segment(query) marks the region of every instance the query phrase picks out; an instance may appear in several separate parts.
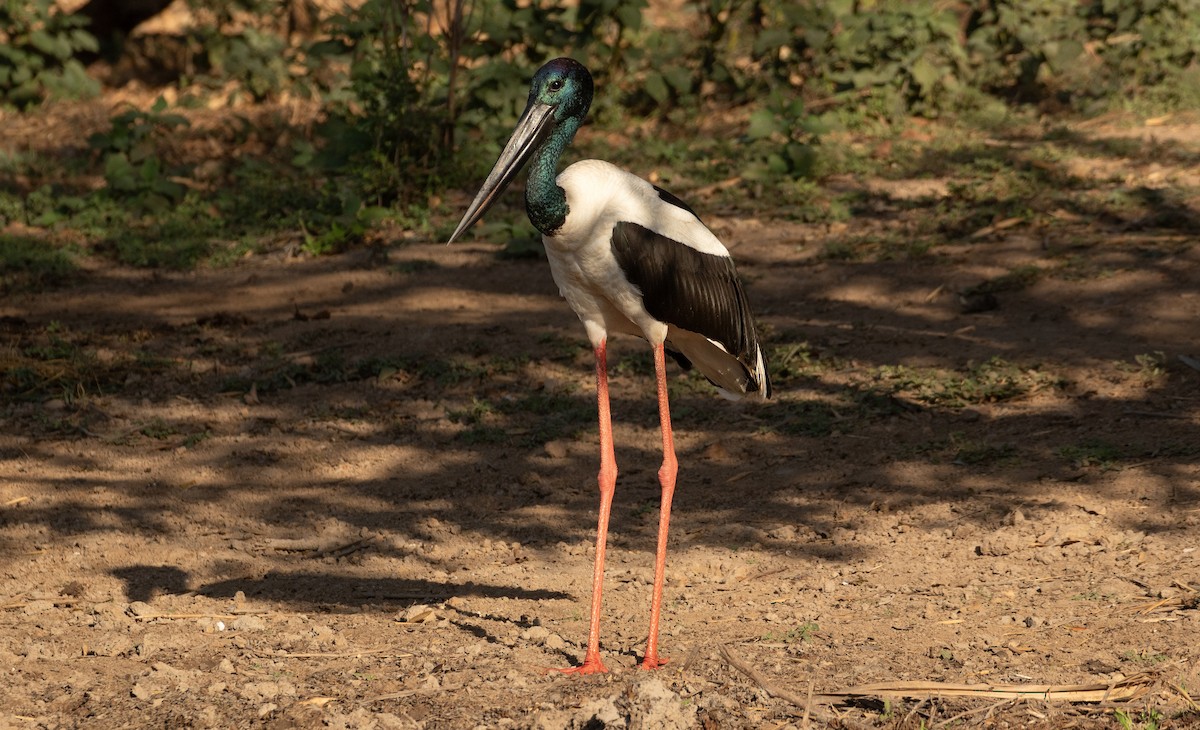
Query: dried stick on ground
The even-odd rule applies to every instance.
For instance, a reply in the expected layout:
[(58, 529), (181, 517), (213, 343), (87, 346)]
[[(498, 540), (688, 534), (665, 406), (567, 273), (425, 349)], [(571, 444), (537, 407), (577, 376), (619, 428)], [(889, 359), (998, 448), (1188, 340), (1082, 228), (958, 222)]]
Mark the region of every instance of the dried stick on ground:
[(811, 702), (800, 696), (784, 689), (778, 688), (762, 676), (759, 672), (736, 656), (726, 645), (721, 644), (719, 648), (722, 656), (729, 664), (752, 680), (770, 696), (779, 698), (791, 703), (804, 710), (806, 716), (826, 724), (835, 722), (846, 727), (858, 727), (847, 719), (824, 712), (812, 709)]

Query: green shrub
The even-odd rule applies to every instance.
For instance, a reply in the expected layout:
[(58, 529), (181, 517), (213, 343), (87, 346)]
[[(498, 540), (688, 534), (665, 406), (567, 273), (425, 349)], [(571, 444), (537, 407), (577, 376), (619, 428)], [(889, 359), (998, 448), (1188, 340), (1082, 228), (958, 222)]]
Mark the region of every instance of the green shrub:
[(1076, 63), (1084, 51), (1087, 32), (1084, 20), (1079, 12), (1080, 0), (989, 0), (981, 5), (968, 17), (966, 46), (972, 69), (971, 83), (981, 90), (1009, 97), (1033, 99), (1046, 93), (1045, 85), (1050, 77), (1056, 77), (1058, 86), (1066, 86), (1073, 79), (1079, 87), (1085, 82), (1086, 74)]
[(86, 74), (83, 65), (74, 57), (82, 51), (98, 51), (97, 40), (85, 30), (87, 19), (60, 12), (53, 0), (1, 0), (0, 5), (0, 103), (25, 108), (50, 96), (69, 97), (85, 97), (98, 93), (100, 85)]
[(113, 196), (135, 200), (139, 207), (160, 213), (183, 198), (186, 188), (174, 178), (185, 172), (182, 167), (171, 165), (162, 158), (159, 147), (164, 137), (189, 124), (184, 117), (166, 112), (166, 101), (161, 96), (147, 113), (133, 107), (113, 117), (109, 131), (94, 134), (88, 139), (89, 146), (99, 154), (103, 162), (104, 174), (108, 190)]
[(1082, 5), (1083, 16), (1096, 51), (1103, 64), (1103, 79), (1106, 92), (1123, 96), (1147, 96), (1168, 106), (1200, 105), (1200, 4), (1192, 0), (1100, 0)]

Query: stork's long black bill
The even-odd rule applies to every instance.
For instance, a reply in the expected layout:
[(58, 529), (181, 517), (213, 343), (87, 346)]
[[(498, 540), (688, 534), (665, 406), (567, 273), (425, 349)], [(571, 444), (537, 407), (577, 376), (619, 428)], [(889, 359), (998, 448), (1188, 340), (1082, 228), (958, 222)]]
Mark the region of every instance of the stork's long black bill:
[(478, 221), (513, 180), (525, 164), (555, 127), (555, 107), (538, 102), (530, 102), (500, 156), (448, 242), (451, 243)]

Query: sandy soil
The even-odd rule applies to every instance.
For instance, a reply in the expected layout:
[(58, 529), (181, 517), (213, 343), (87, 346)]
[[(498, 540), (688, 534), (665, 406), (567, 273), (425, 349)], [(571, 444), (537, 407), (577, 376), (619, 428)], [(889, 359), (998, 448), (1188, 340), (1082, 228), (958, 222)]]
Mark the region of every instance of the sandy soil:
[[(803, 707), (794, 700), (884, 681), (1114, 686), (1145, 682), (1123, 714), (1134, 727), (1195, 727), (1200, 719), (1184, 694), (1199, 695), (1200, 373), (1187, 363), (1200, 357), (1200, 250), (1194, 216), (1137, 225), (1076, 215), (1050, 231), (1003, 225), (918, 258), (822, 256), (827, 241), (901, 226), (896, 200), (927, 201), (908, 215), (932, 215), (946, 185), (925, 180), (860, 182), (882, 212), (836, 226), (705, 216), (734, 252), (780, 371), (777, 399), (765, 405), (726, 404), (684, 373), (672, 379), (680, 463), (661, 642), (672, 663), (654, 674), (634, 669), (645, 642), (657, 507), (658, 435), (649, 357), (639, 341), (614, 342), (612, 390), (620, 478), (612, 526), (601, 643), (612, 674), (582, 679), (541, 671), (579, 662), (586, 636), (596, 492), (591, 352), (542, 261), (498, 257), (499, 242), (449, 246), (402, 243), (399, 231), (371, 249), (317, 260), (270, 252), (225, 268), (182, 273), (125, 269), (97, 262), (69, 288), (12, 294), (0, 302), (0, 341), (11, 350), (69, 342), (97, 374), (90, 386), (34, 403), (4, 396), (0, 435), (0, 725), (14, 727), (642, 728), (931, 727), (956, 717), (955, 727), (1120, 727), (1121, 718), (1100, 703), (884, 694)], [(938, 399), (939, 382), (898, 385), (902, 371), (962, 380), (994, 356), (1009, 364), (1021, 394)], [(1028, 265), (1052, 272), (981, 307), (964, 306), (955, 292)], [(1138, 160), (1104, 161), (1130, 176), (1125, 185), (1171, 186), (1173, 173)], [(1076, 257), (1066, 267), (1059, 243), (1069, 239)], [(729, 658), (758, 669), (757, 680), (739, 672)]]

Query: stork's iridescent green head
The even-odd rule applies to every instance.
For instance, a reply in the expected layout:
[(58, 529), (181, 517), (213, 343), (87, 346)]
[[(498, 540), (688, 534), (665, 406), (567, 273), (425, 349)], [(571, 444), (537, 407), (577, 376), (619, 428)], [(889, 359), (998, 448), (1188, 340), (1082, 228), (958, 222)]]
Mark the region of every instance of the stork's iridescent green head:
[(580, 63), (570, 58), (563, 57), (548, 62), (539, 69), (532, 80), (528, 103), (530, 107), (538, 104), (554, 107), (554, 115), (557, 122), (561, 123), (573, 117), (581, 121), (586, 115), (593, 97), (594, 89), (592, 77), (588, 70)]
[(449, 241), (455, 240), (481, 218), (529, 160), (535, 158), (526, 191), (527, 213), (539, 230), (547, 234), (562, 224), (567, 212), (564, 193), (554, 182), (558, 161), (563, 151), (581, 125), (592, 101), (594, 88), (591, 75), (583, 65), (571, 58), (554, 59), (542, 66), (533, 78), (526, 107), (512, 136)]

